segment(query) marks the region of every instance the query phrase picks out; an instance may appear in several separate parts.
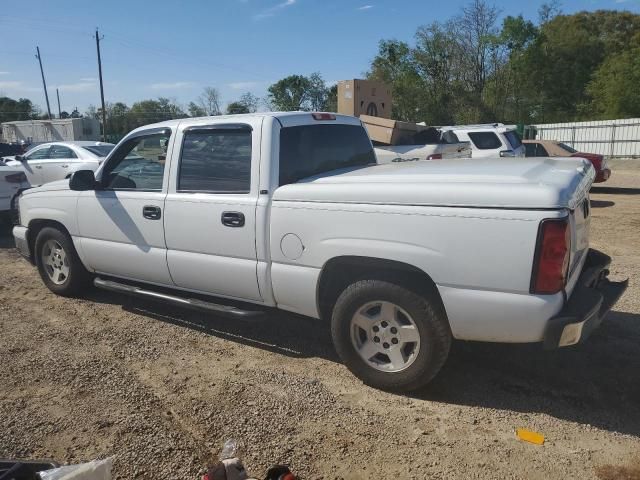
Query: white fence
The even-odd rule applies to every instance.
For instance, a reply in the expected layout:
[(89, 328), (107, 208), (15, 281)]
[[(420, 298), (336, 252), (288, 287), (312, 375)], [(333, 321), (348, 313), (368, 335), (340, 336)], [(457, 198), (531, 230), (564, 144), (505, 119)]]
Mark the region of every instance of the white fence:
[(628, 119), (548, 124), (533, 125), (537, 128), (537, 139), (556, 140), (567, 144), (580, 151), (600, 154), (610, 157), (640, 157), (640, 117)]

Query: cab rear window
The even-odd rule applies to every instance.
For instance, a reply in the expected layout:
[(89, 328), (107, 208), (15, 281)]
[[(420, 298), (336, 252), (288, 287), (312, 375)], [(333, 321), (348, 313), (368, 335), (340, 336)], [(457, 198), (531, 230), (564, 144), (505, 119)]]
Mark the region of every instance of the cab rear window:
[(323, 125), (308, 125), (282, 128), (280, 135), (280, 163), (279, 184), (284, 185), (297, 182), (301, 179), (339, 169), (362, 166), (376, 163), (376, 157), (371, 143), (363, 127), (354, 125), (327, 124)]

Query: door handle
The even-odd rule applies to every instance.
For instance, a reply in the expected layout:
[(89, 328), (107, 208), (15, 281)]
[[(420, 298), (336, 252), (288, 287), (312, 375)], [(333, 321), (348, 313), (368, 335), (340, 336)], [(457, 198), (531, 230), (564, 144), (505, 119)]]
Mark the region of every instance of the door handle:
[(68, 165), (64, 164), (66, 165), (61, 165), (62, 168), (68, 168)]
[(147, 205), (143, 207), (143, 217), (152, 220), (159, 220), (161, 217), (161, 211), (160, 207)]
[(243, 213), (239, 212), (223, 212), (221, 218), (222, 224), (229, 227), (243, 227), (245, 224), (245, 217)]

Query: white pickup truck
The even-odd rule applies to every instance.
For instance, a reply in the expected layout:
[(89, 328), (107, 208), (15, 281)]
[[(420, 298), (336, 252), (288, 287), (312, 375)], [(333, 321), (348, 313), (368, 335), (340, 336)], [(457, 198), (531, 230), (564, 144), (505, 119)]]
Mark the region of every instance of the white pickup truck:
[(370, 139), (357, 118), (324, 113), (260, 113), (256, 114), (175, 120), (136, 129), (119, 143), (96, 173), (80, 170), (67, 179), (25, 191), (19, 199), (19, 224), (13, 231), (18, 249), (35, 263), (47, 288), (60, 295), (75, 295), (92, 282), (99, 287), (237, 317), (254, 315), (276, 308), (330, 321), (335, 349), (351, 371), (369, 385), (384, 389), (411, 390), (427, 384), (445, 363), (452, 339), (498, 342), (543, 342), (549, 349), (574, 344), (586, 339), (627, 286), (607, 280), (609, 257), (589, 248), (589, 189), (595, 173), (589, 162), (545, 159), (425, 161), (377, 165)]

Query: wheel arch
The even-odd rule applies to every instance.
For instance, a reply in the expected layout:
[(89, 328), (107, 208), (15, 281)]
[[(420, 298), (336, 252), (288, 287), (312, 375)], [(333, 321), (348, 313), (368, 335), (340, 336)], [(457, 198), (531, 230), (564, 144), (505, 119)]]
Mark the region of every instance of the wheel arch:
[(50, 227), (58, 229), (72, 238), (71, 234), (64, 224), (58, 221), (49, 219), (34, 219), (29, 222), (27, 240), (31, 254), (31, 263), (35, 264), (35, 258), (36, 254), (35, 249), (35, 245), (36, 239), (41, 230), (47, 227)]
[(391, 281), (419, 294), (424, 295), (429, 295), (437, 299), (439, 305), (446, 318), (446, 311), (436, 284), (430, 275), (421, 269), (405, 262), (374, 257), (349, 255), (331, 258), (323, 266), (318, 279), (316, 295), (317, 308), (320, 318), (327, 319), (331, 317), (332, 308), (340, 294), (347, 286), (359, 280), (370, 279)]

